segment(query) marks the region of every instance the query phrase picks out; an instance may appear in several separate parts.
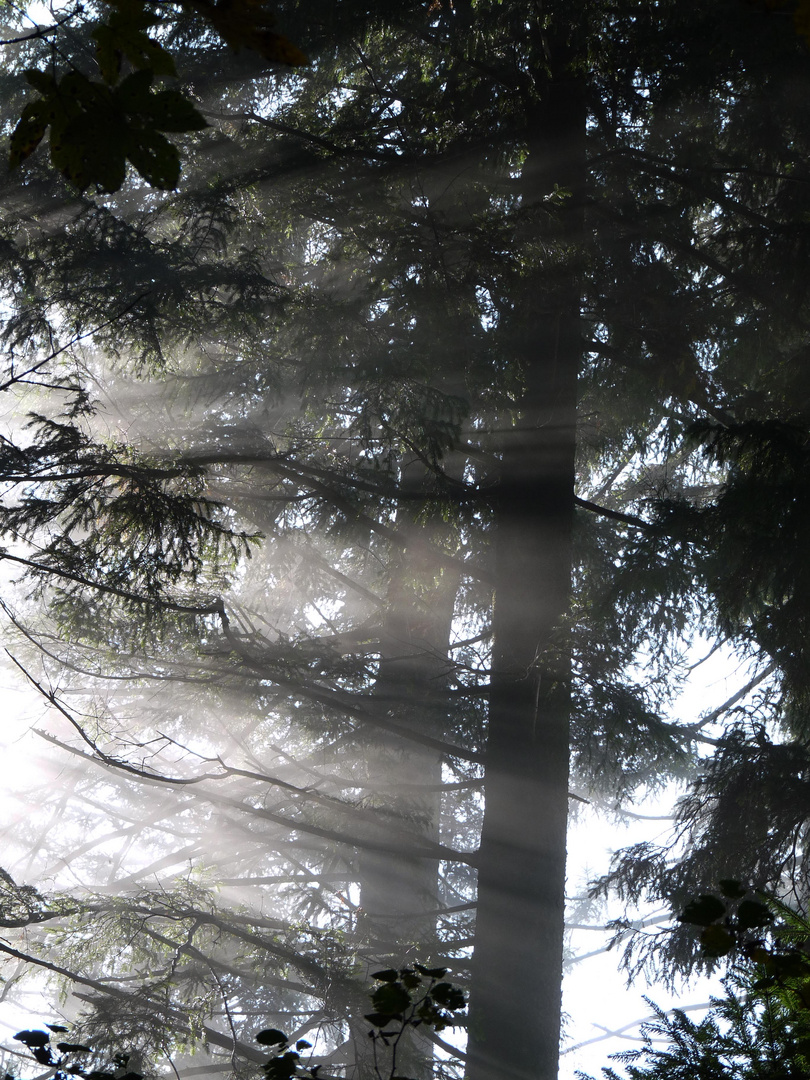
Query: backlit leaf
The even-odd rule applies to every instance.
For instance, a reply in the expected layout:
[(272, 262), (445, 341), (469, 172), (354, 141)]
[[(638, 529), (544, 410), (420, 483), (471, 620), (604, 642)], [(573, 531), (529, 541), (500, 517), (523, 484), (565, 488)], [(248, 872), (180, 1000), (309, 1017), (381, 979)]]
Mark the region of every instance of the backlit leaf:
[(286, 1034), (277, 1029), (264, 1029), (256, 1034), (254, 1038), (260, 1045), (273, 1046), (286, 1044), (287, 1040)]
[(42, 101), (27, 104), (11, 136), (9, 154), (9, 167), (13, 169), (19, 165), (34, 152), (44, 136), (49, 122), (49, 111)]
[(730, 931), (718, 923), (705, 928), (701, 934), (701, 944), (706, 955), (713, 957), (725, 956), (734, 947), (734, 938)]
[(723, 896), (735, 900), (741, 899), (749, 891), (739, 882), (732, 879), (723, 879), (719, 881), (720, 892)]
[(679, 921), (700, 926), (709, 926), (726, 913), (726, 907), (719, 898), (711, 895), (704, 895), (688, 903), (679, 917)]
[(180, 156), (176, 147), (157, 131), (145, 129), (138, 132), (132, 132), (126, 144), (126, 155), (141, 176), (154, 187), (164, 190), (176, 188), (180, 174)]
[(13, 1036), (15, 1041), (19, 1041), (30, 1047), (42, 1047), (47, 1045), (50, 1041), (50, 1037), (47, 1032), (39, 1030), (22, 1030)]
[(737, 913), (737, 920), (741, 929), (761, 928), (771, 924), (774, 920), (773, 914), (765, 904), (752, 900), (744, 900), (739, 906)]

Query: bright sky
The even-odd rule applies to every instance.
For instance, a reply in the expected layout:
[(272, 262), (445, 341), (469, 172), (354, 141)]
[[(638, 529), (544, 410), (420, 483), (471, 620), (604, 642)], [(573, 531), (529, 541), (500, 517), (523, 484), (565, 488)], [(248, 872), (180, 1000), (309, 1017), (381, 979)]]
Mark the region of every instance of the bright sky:
[[(628, 988), (626, 974), (618, 970), (620, 955), (612, 952), (591, 956), (571, 967), (564, 983), (564, 1013), (568, 1015), (567, 1045), (573, 1048), (562, 1056), (560, 1080), (572, 1080), (578, 1070), (597, 1076), (610, 1055), (635, 1045), (639, 1027), (635, 1022), (651, 1015), (645, 996), (664, 1009), (679, 1008), (701, 1015), (699, 1006), (721, 991), (719, 979), (696, 978), (676, 996), (641, 979)], [(569, 829), (569, 894), (581, 895), (583, 882), (607, 869), (613, 851), (637, 842), (667, 839), (668, 822), (629, 820), (624, 828), (584, 809)], [(749, 679), (749, 673), (721, 649), (695, 670), (678, 700), (678, 715), (684, 722), (692, 722), (728, 700)], [(571, 932), (574, 955), (584, 956), (605, 946), (611, 934), (580, 930)], [(673, 788), (633, 806), (633, 812), (654, 816), (668, 814), (679, 792)], [(693, 649), (696, 658), (708, 655), (709, 647), (704, 641)], [(614, 900), (609, 917), (620, 917), (624, 912)], [(610, 1032), (618, 1033), (612, 1037), (604, 1037)]]
[[(565, 978), (563, 1011), (566, 1016), (566, 1050), (561, 1059), (560, 1080), (573, 1080), (577, 1069), (599, 1078), (601, 1067), (609, 1064), (609, 1055), (637, 1045), (638, 1021), (650, 1016), (650, 1008), (644, 998), (648, 997), (662, 1008), (692, 1008), (705, 1002), (720, 989), (718, 979), (697, 979), (676, 997), (659, 986), (651, 986), (643, 979), (628, 987), (626, 974), (618, 969), (620, 954), (612, 951), (589, 955), (605, 947), (612, 934), (588, 930), (575, 930), (570, 933), (574, 954), (585, 958), (571, 966)], [(613, 849), (633, 843), (665, 836), (667, 822), (635, 822), (624, 829), (600, 819), (597, 815), (585, 811), (569, 830), (569, 891), (582, 892), (576, 887), (577, 878), (587, 870), (593, 875), (607, 868)], [(674, 791), (634, 807), (640, 813), (667, 813)], [(610, 909), (610, 918), (623, 915), (621, 906), (614, 901)], [(605, 1037), (611, 1032), (618, 1033), (612, 1037)]]

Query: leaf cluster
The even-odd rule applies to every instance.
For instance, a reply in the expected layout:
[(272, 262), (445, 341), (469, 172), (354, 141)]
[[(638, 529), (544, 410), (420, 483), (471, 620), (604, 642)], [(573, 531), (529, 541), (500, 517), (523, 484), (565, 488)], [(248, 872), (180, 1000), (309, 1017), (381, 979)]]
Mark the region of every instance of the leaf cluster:
[(63, 1040), (54, 1043), (53, 1036), (59, 1037), (70, 1031), (65, 1025), (49, 1024), (46, 1030), (36, 1029), (19, 1031), (13, 1038), (26, 1047), (34, 1061), (51, 1070), (54, 1080), (70, 1080), (74, 1078), (81, 1080), (143, 1080), (142, 1074), (128, 1068), (130, 1057), (123, 1053), (117, 1053), (108, 1061), (96, 1063), (91, 1060), (95, 1052), (88, 1046)]
[[(612, 1056), (626, 1067), (626, 1080), (799, 1080), (810, 1070), (810, 958), (806, 949), (810, 938), (810, 923), (801, 912), (782, 903), (769, 893), (755, 892), (735, 879), (722, 879), (715, 891), (695, 897), (686, 904), (678, 921), (699, 930), (700, 945), (708, 959), (726, 958), (735, 965), (724, 981), (725, 995), (711, 999), (707, 1014), (697, 1023), (677, 1008), (669, 1014), (650, 1002), (656, 1017), (642, 1026), (642, 1047)], [(617, 1071), (610, 1068), (602, 1069), (605, 1080), (620, 1080)]]
[(810, 922), (799, 912), (766, 893), (755, 893), (736, 880), (726, 879), (719, 882), (719, 893), (707, 893), (689, 902), (679, 916), (679, 921), (700, 929), (699, 940), (704, 954), (710, 958), (727, 957), (742, 960), (754, 965), (750, 983), (753, 993), (774, 993), (781, 1003), (804, 1021), (810, 1039), (810, 956), (806, 950), (810, 938)]
[(751, 937), (751, 931), (761, 931), (772, 926), (774, 919), (773, 911), (760, 900), (751, 897), (750, 891), (733, 879), (724, 879), (719, 882), (720, 894), (704, 894), (688, 903), (678, 918), (680, 922), (701, 927), (700, 940), (704, 953), (713, 958), (727, 955), (735, 948), (743, 948), (744, 954), (760, 960), (765, 949), (762, 937)]
[[(109, 194), (123, 187), (128, 161), (150, 186), (164, 190), (176, 188), (180, 177), (179, 150), (163, 133), (185, 134), (209, 126), (186, 92), (176, 88), (152, 89), (154, 80), (177, 77), (175, 57), (164, 44), (183, 11), (202, 19), (232, 50), (251, 49), (267, 61), (296, 66), (308, 63), (304, 53), (273, 28), (274, 19), (259, 0), (230, 0), (217, 4), (202, 0), (185, 0), (177, 5), (153, 5), (144, 0), (103, 0), (108, 15), (97, 19), (90, 36), (95, 42), (98, 79), (69, 60), (69, 70), (58, 78), (54, 69), (28, 68), (24, 76), (40, 96), (25, 105), (10, 140), (9, 165), (14, 170), (34, 152), (50, 128), (50, 155), (53, 166), (80, 192), (92, 186)], [(58, 38), (61, 23), (52, 28)]]
[(129, 73), (116, 87), (92, 80), (79, 71), (70, 71), (60, 78), (31, 68), (25, 74), (30, 84), (40, 92), (40, 98), (26, 105), (20, 120), (11, 137), (9, 166), (15, 167), (33, 153), (49, 128), (51, 160), (56, 167), (80, 192), (95, 184), (101, 191), (114, 192), (124, 184), (127, 160), (149, 184), (162, 190), (177, 187), (180, 171), (179, 151), (162, 133), (169, 132), (180, 133), (202, 129), (208, 125), (205, 119), (179, 91), (174, 89), (152, 90), (155, 71), (149, 67)]
[[(448, 968), (429, 968), (416, 962), (412, 966), (378, 971), (371, 976), (381, 984), (371, 992), (371, 1001), (374, 1011), (364, 1016), (372, 1026), (368, 1034), (373, 1043), (375, 1074), (382, 1080), (377, 1044), (390, 1048), (390, 1069), (387, 1080), (409, 1080), (397, 1072), (397, 1051), (405, 1033), (421, 1027), (438, 1032), (459, 1022), (459, 1014), (466, 1009), (466, 1000), (462, 989), (445, 979)], [(278, 1029), (265, 1029), (255, 1036), (257, 1043), (275, 1048), (275, 1053), (263, 1067), (267, 1080), (290, 1080), (295, 1077), (304, 1080), (317, 1080), (321, 1065), (302, 1065), (300, 1051), (312, 1048), (307, 1040), (298, 1040), (292, 1050), (285, 1034)]]

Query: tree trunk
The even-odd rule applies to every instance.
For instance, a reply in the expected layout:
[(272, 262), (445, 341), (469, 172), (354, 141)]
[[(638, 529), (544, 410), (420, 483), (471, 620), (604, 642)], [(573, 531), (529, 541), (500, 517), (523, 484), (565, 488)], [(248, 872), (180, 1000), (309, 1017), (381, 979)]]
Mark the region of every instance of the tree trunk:
[(570, 661), (562, 623), (569, 605), (575, 457), (575, 410), (581, 343), (577, 273), (558, 253), (579, 241), (585, 126), (581, 77), (570, 67), (573, 46), (560, 32), (552, 32), (544, 39), (550, 71), (542, 77), (530, 118), (529, 153), (522, 175), (523, 204), (537, 207), (557, 184), (573, 193), (559, 209), (551, 240), (543, 238), (555, 255), (554, 271), (542, 266), (523, 277), (505, 330), (522, 361), (523, 393), (515, 407), (512, 426), (500, 434), (501, 474), (494, 496), (496, 580), (484, 822), (478, 864), (478, 901), (468, 1051), (468, 1080), (555, 1080), (558, 1066), (560, 1024), (569, 754)]
[[(407, 547), (392, 554), (387, 605), (381, 636), (381, 658), (374, 694), (384, 714), (415, 733), (441, 737), (446, 727), (448, 652), (459, 575), (438, 565), (427, 542), (431, 527), (421, 522), (422, 503), (406, 503), (397, 514), (397, 531), (406, 537)], [(374, 965), (397, 968), (415, 959), (427, 959), (436, 946), (436, 912), (440, 904), (438, 861), (421, 855), (392, 855), (367, 849), (358, 855), (363, 942)], [(440, 751), (381, 731), (367, 747), (367, 773), (377, 811), (398, 830), (412, 833), (415, 840), (439, 841), (439, 820), (441, 804), (442, 758)], [(399, 1048), (398, 1071), (415, 1078), (432, 1077), (432, 1043), (415, 1031)], [(374, 1076), (366, 1025), (359, 1025), (363, 1033), (354, 1035), (359, 1078)], [(404, 467), (400, 486), (409, 491), (424, 491), (425, 467), (418, 461)], [(442, 537), (430, 537), (440, 544)]]

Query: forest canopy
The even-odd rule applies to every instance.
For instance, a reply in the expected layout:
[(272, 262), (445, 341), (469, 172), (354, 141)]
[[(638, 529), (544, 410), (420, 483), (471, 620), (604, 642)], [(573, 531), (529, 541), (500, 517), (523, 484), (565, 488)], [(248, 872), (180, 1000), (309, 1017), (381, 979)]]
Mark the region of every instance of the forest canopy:
[[(626, 904), (624, 963), (667, 984), (713, 963), (686, 922), (644, 934), (635, 915), (654, 904), (665, 924), (695, 896), (733, 878), (806, 910), (810, 593), (805, 546), (809, 513), (808, 80), (805, 6), (726, 0), (695, 9), (671, 1), (489, 2), (252, 4), (106, 3), (56, 9), (51, 24), (10, 4), (4, 7), (0, 316), (6, 409), (0, 439), (4, 638), (15, 672), (42, 706), (34, 734), (48, 765), (7, 833), (0, 901), (8, 1000), (24, 993), (28, 972), (55, 980), (79, 1043), (135, 1054), (144, 1071), (252, 1075), (264, 1059), (250, 1040), (260, 1026), (312, 1044), (315, 1068), (360, 1080), (376, 1075), (363, 1004), (369, 975), (414, 963), (451, 970), (471, 1000), (466, 1029), (453, 1037), (414, 1028), (402, 1045), (402, 1075), (552, 1080), (559, 1062), (569, 805), (621, 822), (642, 795), (680, 785), (671, 836), (624, 849), (569, 917), (607, 896)], [(731, 697), (684, 716), (677, 695), (719, 653), (739, 680)]]

